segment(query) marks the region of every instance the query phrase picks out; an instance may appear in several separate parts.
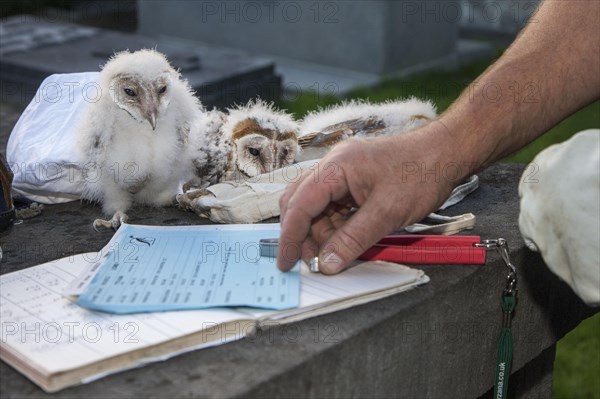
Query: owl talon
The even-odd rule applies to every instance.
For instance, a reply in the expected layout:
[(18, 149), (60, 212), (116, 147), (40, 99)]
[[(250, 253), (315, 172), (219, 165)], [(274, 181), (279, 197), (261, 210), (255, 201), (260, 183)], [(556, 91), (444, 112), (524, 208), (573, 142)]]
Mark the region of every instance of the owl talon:
[(112, 228), (112, 225), (110, 221), (101, 219), (95, 219), (93, 223), (93, 227), (96, 232), (100, 232), (99, 228), (108, 229)]
[(178, 194), (176, 197), (177, 207), (182, 210), (191, 210), (191, 200), (190, 200), (188, 195), (186, 194)]
[(175, 197), (179, 208), (183, 210), (189, 210), (194, 211), (193, 202), (200, 197), (208, 195), (212, 195), (212, 193), (205, 189), (199, 189), (193, 190), (187, 192), (183, 194), (179, 194)]
[(95, 231), (99, 232), (98, 228), (112, 229), (116, 231), (122, 224), (128, 222), (128, 216), (124, 213), (120, 211), (116, 211), (111, 220), (95, 219), (93, 223), (93, 227)]

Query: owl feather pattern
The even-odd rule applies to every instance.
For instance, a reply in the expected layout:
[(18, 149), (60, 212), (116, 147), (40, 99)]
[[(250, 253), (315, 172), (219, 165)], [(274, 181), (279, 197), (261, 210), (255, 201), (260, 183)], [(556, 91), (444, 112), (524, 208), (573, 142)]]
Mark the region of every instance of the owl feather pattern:
[(431, 102), (411, 98), (406, 100), (390, 101), (375, 105), (365, 101), (354, 100), (309, 113), (300, 123), (298, 142), (302, 149), (297, 158), (297, 162), (321, 158), (338, 143), (349, 138), (369, 138), (384, 135), (393, 135), (403, 133), (423, 125), (436, 118), (436, 110)]
[[(194, 210), (196, 198), (206, 195), (213, 195), (205, 188), (223, 180), (253, 177), (260, 173), (265, 173), (301, 161), (321, 158), (338, 143), (349, 138), (365, 138), (402, 133), (427, 123), (436, 118), (436, 111), (431, 103), (412, 99), (401, 101), (392, 101), (381, 104), (371, 104), (367, 102), (355, 101), (344, 103), (308, 114), (298, 125), (289, 116), (260, 101), (230, 110), (227, 115), (219, 113), (212, 119), (224, 124), (217, 129), (213, 122), (210, 129), (194, 128), (191, 135), (194, 142), (194, 136), (215, 143), (221, 143), (217, 147), (219, 156), (207, 156), (204, 149), (213, 147), (199, 142), (192, 146), (196, 154), (195, 161), (197, 176), (194, 186), (200, 189), (186, 191), (193, 185), (188, 184), (183, 195), (177, 196), (181, 208)], [(217, 139), (210, 139), (201, 133), (207, 131)], [(208, 167), (206, 163), (211, 159), (218, 162)], [(266, 156), (262, 160), (259, 154)], [(200, 208), (199, 213), (204, 214)]]
[(226, 113), (212, 110), (193, 125), (190, 134), (190, 147), (192, 161), (196, 176), (185, 188), (193, 186), (202, 188), (226, 180), (247, 179), (292, 164), (299, 150), (297, 139), (298, 125), (290, 115), (276, 109), (273, 105), (260, 100), (254, 100), (245, 105), (228, 109)]

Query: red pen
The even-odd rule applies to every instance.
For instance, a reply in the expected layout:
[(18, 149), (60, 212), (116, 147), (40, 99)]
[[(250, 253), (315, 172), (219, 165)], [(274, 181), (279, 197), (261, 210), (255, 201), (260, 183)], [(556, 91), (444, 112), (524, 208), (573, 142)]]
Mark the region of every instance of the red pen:
[[(358, 259), (366, 261), (372, 261), (377, 260), (409, 264), (472, 264), (481, 265), (485, 264), (486, 254), (486, 247), (479, 236), (455, 236), (433, 235), (390, 235), (385, 237), (362, 254)], [(277, 248), (279, 243), (277, 237), (268, 239), (260, 239), (259, 243), (261, 256), (272, 257), (277, 257)], [(318, 257), (310, 261), (310, 270), (318, 273)]]
[(367, 261), (378, 260), (410, 264), (474, 264), (481, 265), (485, 264), (486, 254), (486, 248), (481, 246), (481, 240), (479, 236), (454, 236), (432, 235), (391, 235), (385, 237), (362, 254), (358, 259)]

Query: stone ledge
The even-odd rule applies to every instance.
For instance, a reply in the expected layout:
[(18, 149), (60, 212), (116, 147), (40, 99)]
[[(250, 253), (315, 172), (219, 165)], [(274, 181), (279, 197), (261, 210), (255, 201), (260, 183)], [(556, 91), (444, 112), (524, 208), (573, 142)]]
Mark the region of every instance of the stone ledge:
[[(497, 339), (501, 322), (500, 297), (504, 285), (505, 269), (499, 256), (491, 253), (486, 266), (420, 266), (432, 278), (429, 284), (395, 296), (335, 313), (284, 326), (273, 326), (255, 337), (213, 348), (188, 353), (169, 360), (114, 375), (86, 385), (70, 388), (51, 396), (60, 398), (149, 397), (384, 397), (480, 397), (492, 388)], [(524, 165), (497, 164), (481, 174), (481, 187), (461, 203), (447, 210), (445, 214), (474, 213), (478, 216), (477, 227), (470, 233), (487, 238), (505, 237), (511, 246), (511, 256), (519, 269), (519, 303), (513, 320), (514, 342), (513, 374), (517, 375), (511, 388), (516, 398), (531, 392), (547, 392), (554, 343), (595, 311), (586, 306), (546, 268), (539, 256), (525, 249), (517, 227), (518, 205), (517, 184)], [(7, 248), (0, 272), (5, 273), (56, 258), (55, 254), (42, 251), (28, 257), (19, 253), (18, 246), (48, 243), (71, 245), (77, 252), (98, 250), (109, 240), (111, 233), (94, 233), (90, 222), (99, 215), (99, 208), (76, 202), (46, 207), (42, 216), (24, 221), (2, 237), (2, 246)], [(192, 214), (170, 209), (136, 208), (130, 215), (132, 224), (196, 224), (205, 222)], [(0, 363), (0, 396), (5, 397), (50, 397), (5, 363)]]

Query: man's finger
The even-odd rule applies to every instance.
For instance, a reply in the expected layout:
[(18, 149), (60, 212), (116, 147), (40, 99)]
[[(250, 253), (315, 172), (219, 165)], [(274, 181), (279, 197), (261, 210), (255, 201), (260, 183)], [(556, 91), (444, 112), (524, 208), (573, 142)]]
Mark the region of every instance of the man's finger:
[(319, 270), (325, 274), (334, 274), (338, 273), (347, 267), (353, 261), (370, 247), (395, 228), (392, 222), (388, 212), (391, 208), (387, 209), (383, 203), (373, 198), (369, 198), (362, 207), (339, 228), (333, 233), (329, 239), (321, 248), (319, 256)]
[[(323, 245), (328, 241), (335, 231), (335, 230), (340, 228), (347, 220), (346, 216), (347, 212), (340, 213), (339, 211), (335, 211), (328, 212), (327, 209), (324, 213), (313, 220), (311, 228), (311, 236), (314, 242), (319, 246)], [(329, 210), (339, 208), (334, 204), (330, 204)]]
[[(279, 248), (277, 262), (278, 267), (284, 271), (289, 270), (295, 263), (300, 256), (300, 249), (302, 244), (308, 236), (313, 219), (321, 214), (326, 207), (335, 199), (344, 197), (347, 193), (347, 186), (342, 172), (339, 178), (330, 183), (310, 178), (304, 179), (287, 201), (285, 217), (281, 223), (281, 232), (279, 242)], [(291, 256), (295, 249), (298, 249), (296, 257)]]
[(290, 183), (285, 189), (279, 200), (280, 214), (280, 223), (282, 223), (285, 217), (288, 208), (288, 204), (290, 199), (295, 193), (298, 188), (301, 181)]
[(308, 265), (311, 259), (317, 256), (318, 256), (319, 247), (311, 237), (308, 237), (304, 242), (302, 245), (302, 253), (301, 257), (303, 261), (307, 263), (307, 265)]
[[(307, 169), (302, 169), (301, 176), (296, 180), (289, 183), (283, 193), (279, 200), (280, 214), (280, 223), (282, 223), (285, 217), (290, 199), (295, 193), (298, 189), (302, 182), (308, 178), (314, 178), (315, 170), (311, 167)], [(313, 166), (318, 168), (319, 164), (317, 161)]]

